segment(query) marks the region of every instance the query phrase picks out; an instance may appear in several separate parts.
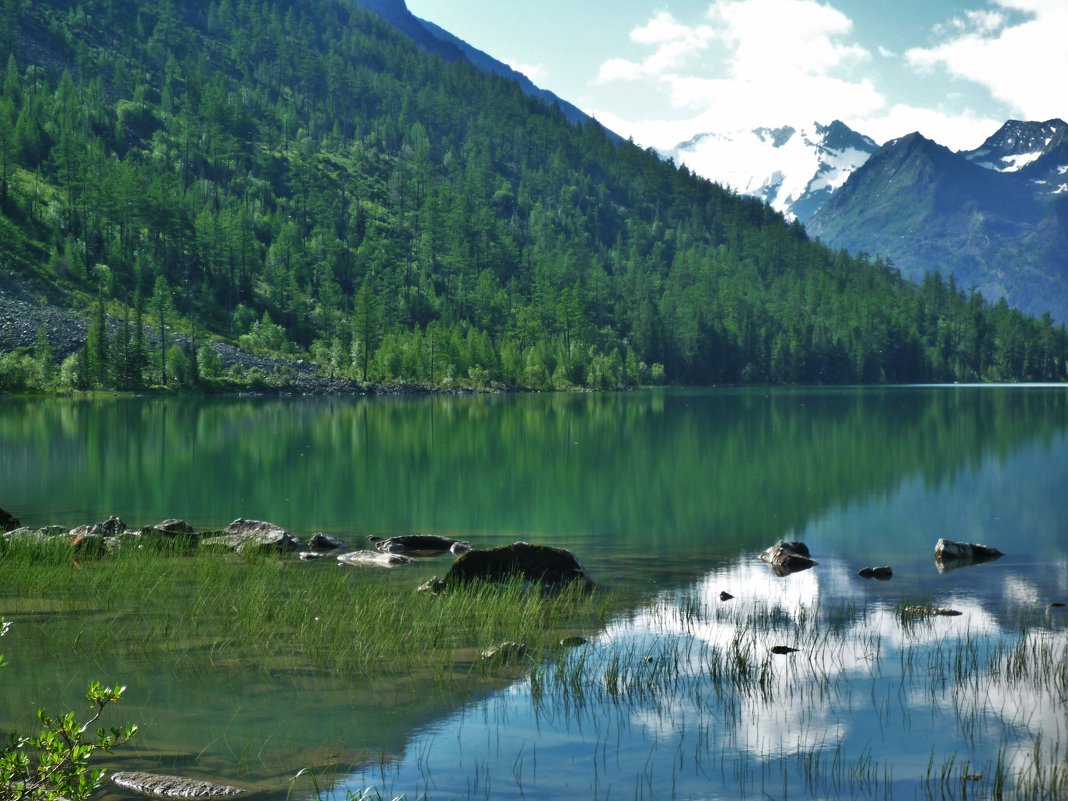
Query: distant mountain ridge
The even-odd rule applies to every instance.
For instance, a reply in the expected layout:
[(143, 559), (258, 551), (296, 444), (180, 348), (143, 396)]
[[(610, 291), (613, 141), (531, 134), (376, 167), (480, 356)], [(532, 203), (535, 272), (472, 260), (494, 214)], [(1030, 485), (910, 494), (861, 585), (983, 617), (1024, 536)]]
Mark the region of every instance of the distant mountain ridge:
[(465, 59), (482, 71), (515, 81), (526, 95), (540, 99), (550, 107), (557, 106), (569, 121), (576, 124), (591, 121), (591, 117), (572, 104), (533, 83), (528, 77), (435, 24), (417, 17), (407, 8), (405, 0), (353, 0), (356, 4), (377, 14), (403, 33), (425, 51), (437, 54), (449, 61)]
[(702, 133), (662, 153), (702, 176), (718, 182), (742, 194), (758, 198), (784, 214), (789, 219), (807, 222), (860, 165), (879, 149), (876, 142), (836, 120), (827, 125), (816, 123), (800, 128), (785, 126)]
[(974, 151), (954, 152), (916, 133), (889, 142), (860, 167), (811, 220), (808, 231), (833, 247), (889, 257), (905, 276), (919, 281), (928, 271), (954, 277), (960, 287), (975, 288), (992, 301), (1002, 299), (1031, 314), (1051, 313), (1058, 322), (1068, 320), (1068, 183), (1068, 125), (1062, 121), (1028, 122), (1010, 120)]

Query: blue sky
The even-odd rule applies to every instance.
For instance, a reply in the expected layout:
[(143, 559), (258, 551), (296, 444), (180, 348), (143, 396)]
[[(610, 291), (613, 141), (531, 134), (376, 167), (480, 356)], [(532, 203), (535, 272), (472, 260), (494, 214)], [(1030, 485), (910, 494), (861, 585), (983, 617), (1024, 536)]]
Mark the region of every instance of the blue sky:
[(954, 149), (974, 148), (1008, 119), (1068, 119), (1068, 0), (696, 0), (491, 0), (406, 0), (413, 13), (438, 24), (477, 47), (523, 71), (537, 83), (588, 111), (614, 130), (647, 146), (669, 147), (699, 132), (829, 121), (836, 118), (881, 142), (916, 130)]

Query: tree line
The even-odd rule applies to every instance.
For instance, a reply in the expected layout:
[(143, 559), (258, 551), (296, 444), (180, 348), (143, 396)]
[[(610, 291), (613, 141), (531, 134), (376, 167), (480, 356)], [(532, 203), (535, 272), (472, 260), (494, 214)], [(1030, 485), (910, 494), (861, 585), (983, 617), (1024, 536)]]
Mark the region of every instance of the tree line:
[(934, 276), (913, 285), (885, 260), (830, 251), (764, 205), (734, 194), (630, 143), (618, 143), (595, 123), (576, 125), (505, 80), (422, 52), (375, 16), (340, 0), (147, 0), (4, 0), (0, 41), (0, 262), (29, 280), (70, 289), (92, 322), (86, 346), (40, 378), (45, 349), (2, 357), (8, 386), (18, 362), (24, 384), (131, 388), (249, 381), (243, 372), (223, 370), (212, 342), (230, 341), (253, 353), (312, 361), (325, 374), (360, 381), (412, 381), (438, 386), (611, 387), (652, 383), (863, 383), (927, 381), (1064, 380), (1068, 342), (1063, 326), (1026, 316)]

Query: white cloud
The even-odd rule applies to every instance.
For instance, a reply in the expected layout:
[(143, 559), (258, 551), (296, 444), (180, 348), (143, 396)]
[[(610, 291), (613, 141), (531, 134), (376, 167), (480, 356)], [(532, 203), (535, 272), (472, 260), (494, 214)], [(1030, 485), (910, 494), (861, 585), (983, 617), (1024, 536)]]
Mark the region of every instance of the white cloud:
[(1068, 114), (1066, 96), (1060, 83), (1068, 72), (1068, 49), (1065, 45), (1065, 34), (1068, 30), (1068, 4), (1062, 0), (991, 0), (995, 8), (979, 11), (970, 11), (934, 31), (944, 40), (931, 47), (910, 49), (905, 56), (908, 63), (919, 71), (946, 70), (951, 76), (981, 84), (997, 99), (1009, 105), (1014, 113), (1026, 119), (1042, 120)]
[[(700, 130), (744, 127), (750, 125), (809, 124), (815, 120), (826, 121), (846, 115), (867, 115), (885, 106), (886, 102), (869, 78), (857, 76), (858, 67), (872, 60), (872, 54), (851, 38), (852, 20), (831, 6), (814, 0), (715, 0), (701, 23), (687, 26), (665, 11), (630, 33), (633, 43), (656, 49), (642, 61), (614, 58), (602, 63), (597, 82), (645, 81), (666, 94), (675, 108), (694, 115), (686, 124), (649, 122), (621, 122), (600, 111), (597, 118), (644, 143), (666, 148), (678, 143), (674, 132), (688, 130), (683, 139)], [(695, 56), (705, 55), (714, 42), (723, 50), (724, 63), (715, 76)]]
[(656, 47), (655, 51), (640, 62), (619, 58), (609, 59), (601, 65), (597, 81), (603, 83), (618, 80), (637, 80), (643, 78), (656, 78), (681, 67), (689, 57), (707, 48), (714, 34), (713, 29), (706, 25), (690, 27), (679, 22), (668, 12), (662, 11), (645, 25), (634, 29), (629, 36), (636, 44)]
[(548, 71), (544, 64), (527, 64), (512, 60), (506, 59), (502, 62), (512, 69), (524, 75), (536, 84), (543, 82), (548, 76)]

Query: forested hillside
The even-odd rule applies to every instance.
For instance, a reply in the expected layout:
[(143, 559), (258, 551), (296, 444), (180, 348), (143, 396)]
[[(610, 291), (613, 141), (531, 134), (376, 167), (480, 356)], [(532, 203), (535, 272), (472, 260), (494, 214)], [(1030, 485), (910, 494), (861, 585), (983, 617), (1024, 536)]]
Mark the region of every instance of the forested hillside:
[(214, 342), (230, 341), (252, 352), (312, 361), (326, 374), (364, 381), (408, 381), (442, 386), (607, 387), (653, 382), (850, 382), (1065, 379), (1068, 338), (1063, 329), (987, 302), (935, 277), (912, 285), (888, 264), (829, 251), (756, 201), (742, 199), (631, 144), (617, 144), (595, 123), (577, 126), (503, 79), (424, 53), (374, 15), (345, 0), (1, 0), (0, 18), (0, 270), (51, 301), (73, 304), (90, 312), (87, 342), (59, 368), (53, 332), (42, 328), (37, 347), (0, 357), (0, 386), (142, 387), (248, 380), (239, 370), (224, 373)]

